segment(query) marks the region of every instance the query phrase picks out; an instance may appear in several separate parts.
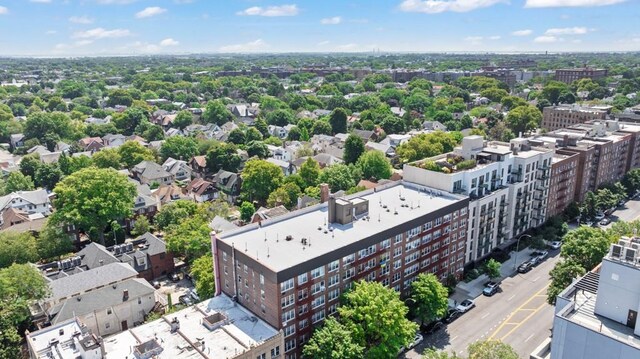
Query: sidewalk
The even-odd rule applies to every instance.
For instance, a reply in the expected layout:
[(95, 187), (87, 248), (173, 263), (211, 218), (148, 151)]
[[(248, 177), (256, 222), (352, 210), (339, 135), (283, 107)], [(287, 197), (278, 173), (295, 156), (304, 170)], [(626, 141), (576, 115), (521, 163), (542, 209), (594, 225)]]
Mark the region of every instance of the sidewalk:
[[(451, 307), (455, 302), (459, 303), (466, 299), (474, 299), (482, 294), (484, 288), (484, 284), (490, 280), (485, 273), (477, 278), (467, 283), (463, 281), (459, 282), (453, 295), (449, 299)], [(531, 259), (531, 253), (535, 251), (534, 249), (526, 248), (517, 253), (514, 251), (510, 252), (510, 259), (502, 263), (500, 270), (501, 276), (497, 281), (500, 281), (517, 273), (517, 266)]]

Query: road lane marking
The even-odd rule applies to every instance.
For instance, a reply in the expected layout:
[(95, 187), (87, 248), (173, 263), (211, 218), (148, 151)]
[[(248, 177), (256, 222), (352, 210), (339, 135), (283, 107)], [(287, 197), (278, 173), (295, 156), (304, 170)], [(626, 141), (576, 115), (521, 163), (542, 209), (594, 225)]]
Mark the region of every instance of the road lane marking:
[(541, 309), (547, 305), (547, 303), (545, 302), (537, 308), (518, 324), (514, 327), (506, 334), (500, 339), (502, 341), (516, 330), (523, 324), (527, 322), (530, 319)]
[(524, 342), (528, 342), (534, 335), (534, 333), (531, 334), (531, 335), (524, 340)]
[[(542, 292), (545, 291), (550, 284), (550, 281), (533, 296), (526, 301), (513, 311), (508, 317), (509, 319), (513, 317), (518, 311), (522, 309), (527, 305), (533, 300)], [(502, 324), (500, 324), (496, 330), (494, 332), (488, 339), (493, 339), (507, 323), (506, 319)]]
[(453, 341), (457, 338), (459, 337), (457, 336), (455, 336), (449, 340)]
[(513, 295), (507, 299), (507, 301), (511, 301), (516, 295), (515, 294)]
[(487, 313), (481, 317), (481, 319), (485, 319), (486, 317), (490, 315), (490, 313)]
[(535, 282), (539, 280), (540, 278), (540, 276), (538, 276), (531, 281), (534, 282)]

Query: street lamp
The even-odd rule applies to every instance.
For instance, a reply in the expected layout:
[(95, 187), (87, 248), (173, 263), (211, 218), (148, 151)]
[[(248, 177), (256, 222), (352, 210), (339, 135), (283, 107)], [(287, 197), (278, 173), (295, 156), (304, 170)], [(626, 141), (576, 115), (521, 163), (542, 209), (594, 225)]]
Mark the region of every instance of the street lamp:
[(528, 237), (531, 238), (531, 235), (525, 234), (523, 234), (518, 237), (516, 251), (514, 258), (514, 269), (518, 268), (517, 267), (517, 257), (519, 250), (519, 244), (520, 240), (524, 237)]

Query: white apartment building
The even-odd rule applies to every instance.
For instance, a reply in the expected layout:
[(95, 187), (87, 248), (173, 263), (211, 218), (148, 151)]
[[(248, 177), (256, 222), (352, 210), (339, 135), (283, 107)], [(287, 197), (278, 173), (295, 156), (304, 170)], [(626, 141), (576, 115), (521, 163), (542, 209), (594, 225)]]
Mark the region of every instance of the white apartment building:
[(476, 261), (490, 254), (494, 248), (503, 246), (526, 230), (543, 222), (546, 210), (549, 181), (548, 177), (553, 151), (545, 148), (532, 148), (527, 139), (515, 139), (510, 143), (494, 142), (486, 143), (481, 136), (468, 136), (463, 139), (462, 145), (452, 152), (406, 165), (404, 169), (404, 180), (420, 184), (451, 193), (462, 194), (469, 196), (468, 220), (466, 262)]

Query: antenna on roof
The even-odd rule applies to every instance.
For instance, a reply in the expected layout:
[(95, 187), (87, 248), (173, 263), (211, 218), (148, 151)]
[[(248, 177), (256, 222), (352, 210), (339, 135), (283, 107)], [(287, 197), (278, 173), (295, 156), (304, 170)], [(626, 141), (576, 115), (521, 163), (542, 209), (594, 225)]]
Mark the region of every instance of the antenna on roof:
[(246, 240), (245, 242), (245, 252), (249, 251), (248, 250), (248, 246)]
[(381, 216), (379, 212), (378, 219), (379, 223), (381, 220)]
[(266, 232), (264, 233), (265, 235), (264, 241), (266, 242), (267, 240), (267, 236)]
[(270, 257), (269, 246), (267, 246), (267, 258), (269, 258)]
[(259, 260), (259, 257), (257, 249), (256, 252), (256, 260)]

